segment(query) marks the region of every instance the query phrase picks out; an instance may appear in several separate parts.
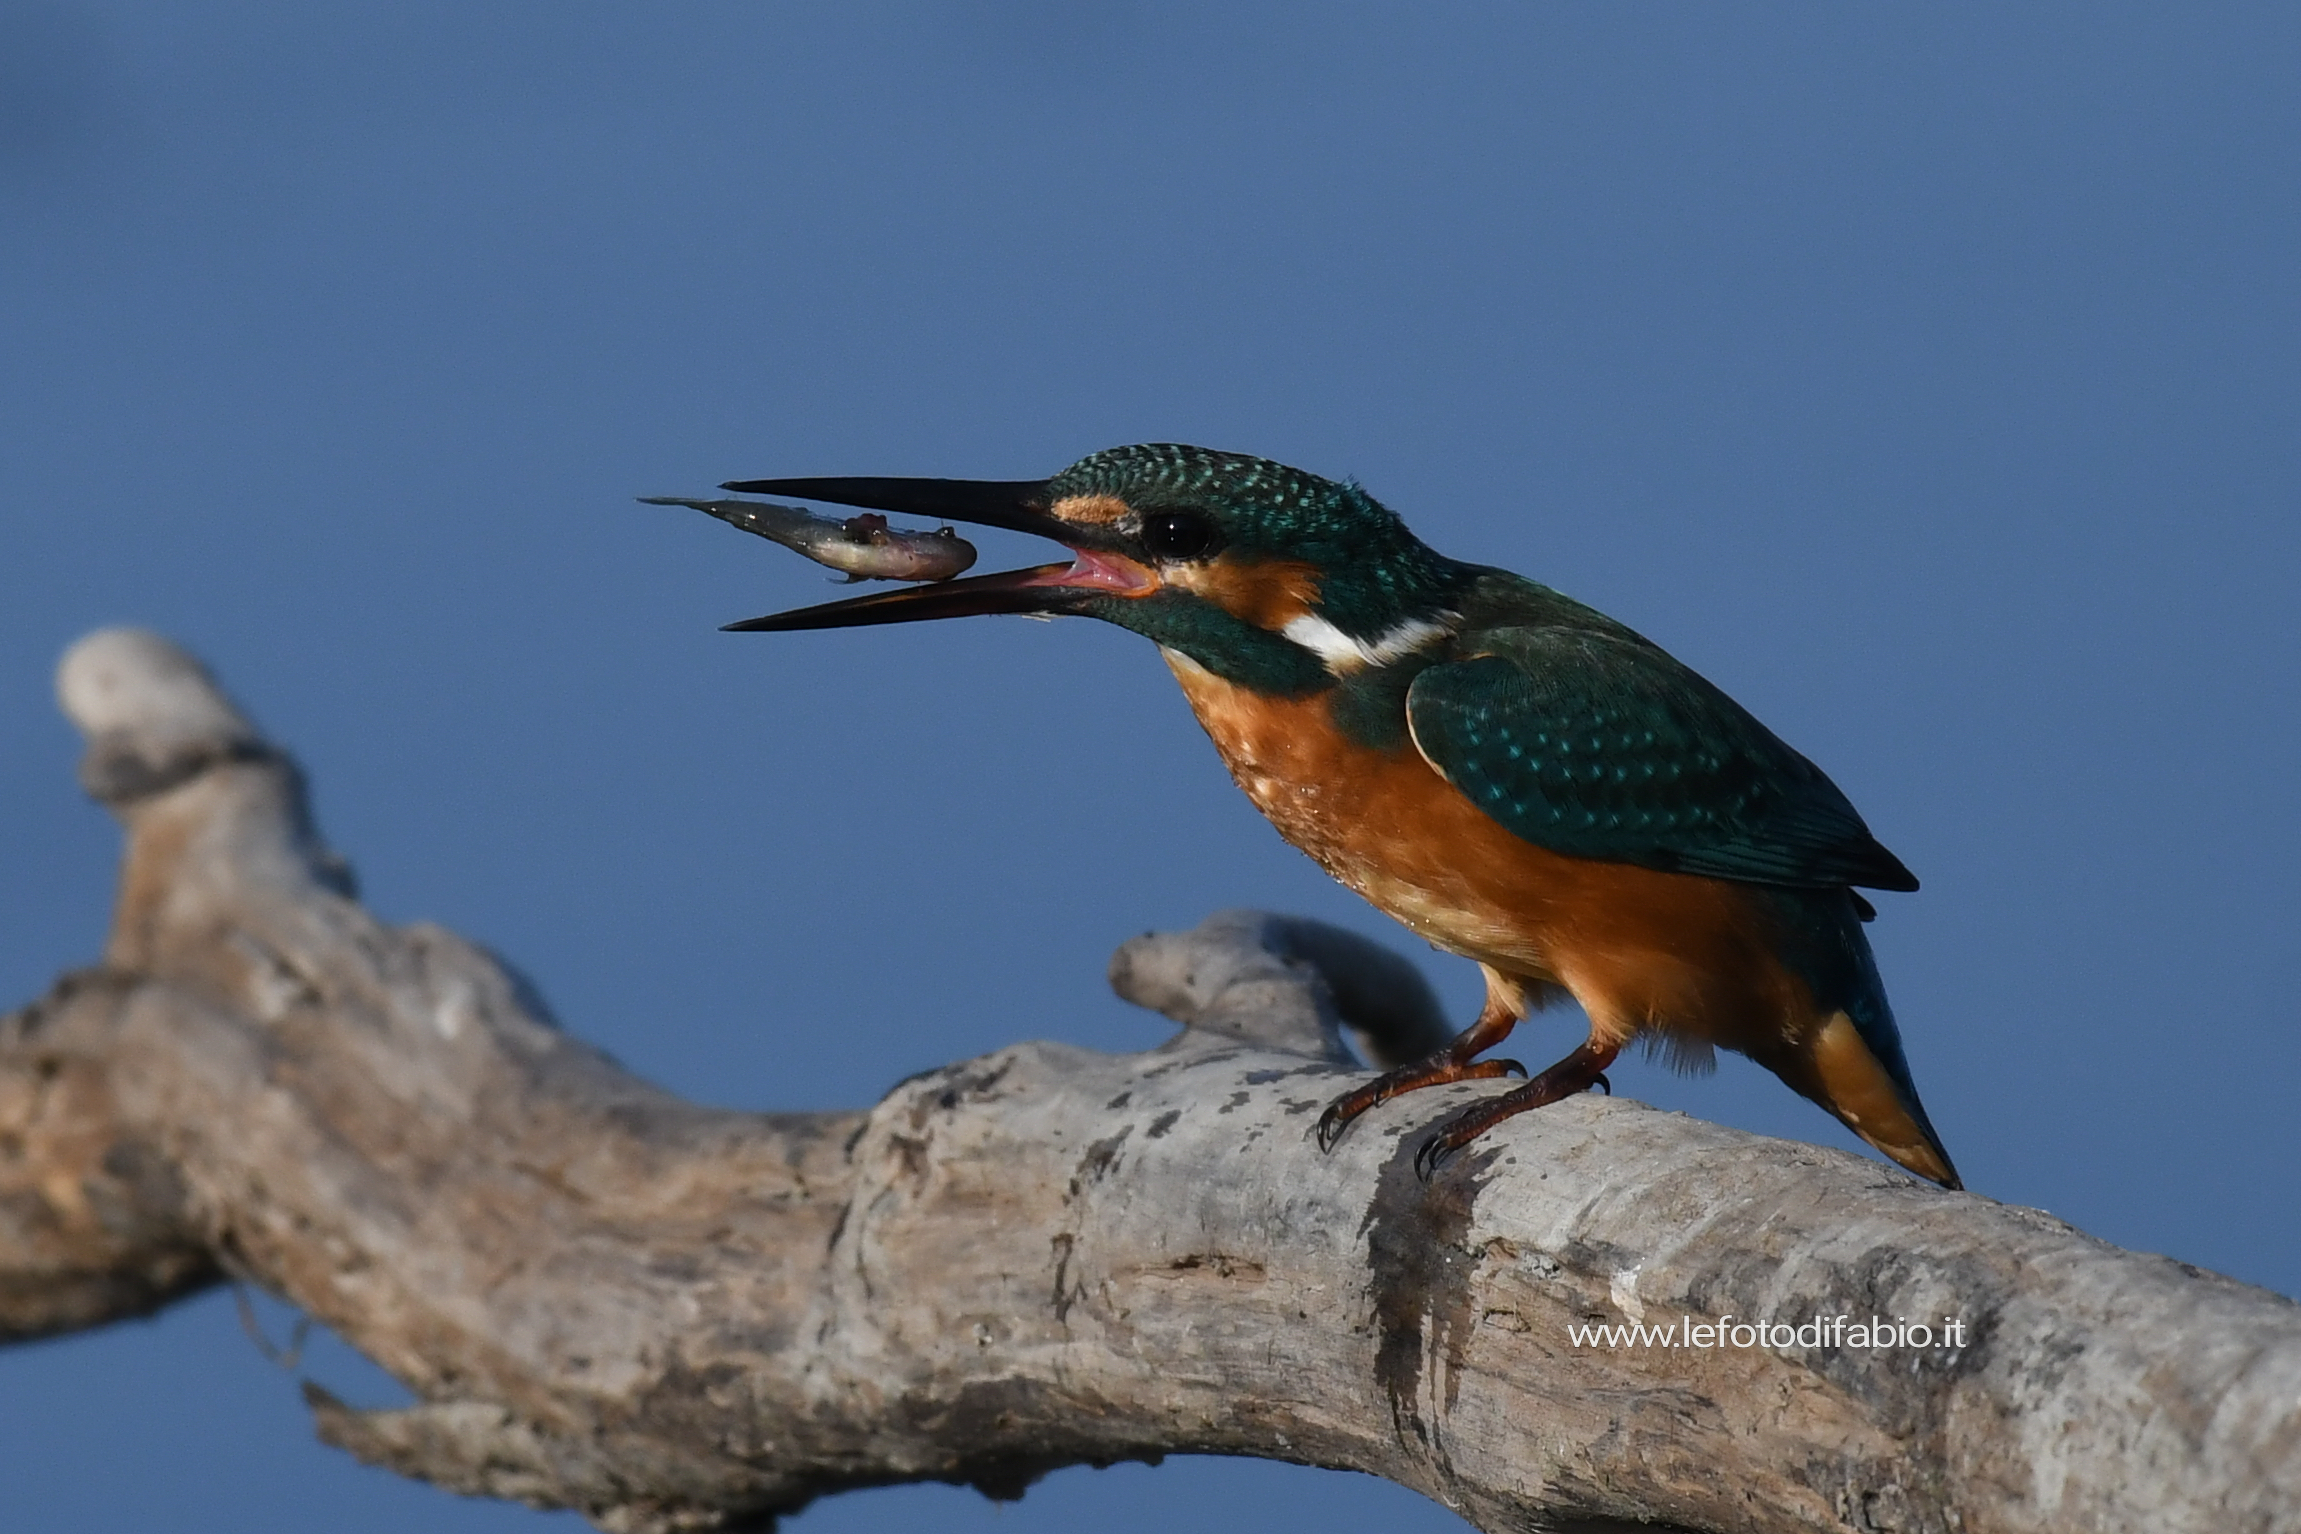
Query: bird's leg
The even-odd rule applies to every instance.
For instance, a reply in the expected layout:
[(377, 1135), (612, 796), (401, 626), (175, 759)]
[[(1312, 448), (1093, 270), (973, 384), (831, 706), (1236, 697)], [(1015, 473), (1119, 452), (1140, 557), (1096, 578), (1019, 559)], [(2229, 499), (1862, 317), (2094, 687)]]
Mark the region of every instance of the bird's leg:
[(1550, 1104), (1598, 1085), (1612, 1093), (1604, 1071), (1618, 1056), (1620, 1045), (1602, 1045), (1588, 1038), (1569, 1055), (1517, 1089), (1471, 1106), (1447, 1122), (1420, 1147), (1415, 1163), (1418, 1176), (1426, 1180), (1458, 1150), (1510, 1116)]
[(1474, 1079), (1488, 1079), (1509, 1074), (1526, 1075), (1524, 1066), (1515, 1060), (1476, 1061), (1473, 1057), (1501, 1042), (1509, 1034), (1521, 1015), (1521, 1009), (1490, 984), (1484, 1008), (1475, 1022), (1447, 1045), (1420, 1061), (1392, 1069), (1329, 1104), (1316, 1127), (1320, 1149), (1330, 1152), (1354, 1118), (1402, 1093), (1424, 1087)]

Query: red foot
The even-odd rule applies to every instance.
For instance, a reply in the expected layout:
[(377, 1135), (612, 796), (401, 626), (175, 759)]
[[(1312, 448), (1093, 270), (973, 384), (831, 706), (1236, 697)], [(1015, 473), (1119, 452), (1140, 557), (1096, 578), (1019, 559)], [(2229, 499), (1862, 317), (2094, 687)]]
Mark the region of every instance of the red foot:
[(1527, 1075), (1524, 1066), (1513, 1060), (1475, 1061), (1474, 1057), (1503, 1040), (1515, 1025), (1516, 1017), (1490, 999), (1476, 1022), (1448, 1045), (1421, 1061), (1386, 1072), (1332, 1102), (1321, 1116), (1316, 1133), (1321, 1151), (1332, 1151), (1353, 1119), (1406, 1091), (1463, 1080), (1490, 1079), (1508, 1074)]
[(1460, 1149), (1502, 1121), (1524, 1111), (1541, 1107), (1596, 1086), (1611, 1094), (1611, 1086), (1603, 1071), (1618, 1055), (1619, 1047), (1601, 1047), (1587, 1040), (1567, 1056), (1522, 1087), (1470, 1107), (1447, 1122), (1419, 1148), (1414, 1162), (1418, 1178), (1426, 1181)]

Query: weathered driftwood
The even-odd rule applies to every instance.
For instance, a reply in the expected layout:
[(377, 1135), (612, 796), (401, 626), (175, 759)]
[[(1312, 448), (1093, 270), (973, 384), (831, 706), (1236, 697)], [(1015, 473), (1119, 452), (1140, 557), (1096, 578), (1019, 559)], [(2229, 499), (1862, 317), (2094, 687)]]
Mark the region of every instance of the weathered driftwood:
[[(1010, 1496), (1051, 1466), (1210, 1451), (1360, 1468), (1426, 1491), (1486, 1529), (1653, 1522), (1705, 1530), (2265, 1530), (2301, 1526), (2301, 1308), (2159, 1257), (2118, 1252), (2039, 1214), (1923, 1187), (1880, 1164), (1590, 1096), (1511, 1121), (1427, 1188), (1412, 1176), (1412, 1133), (1483, 1084), (1389, 1106), (1321, 1156), (1308, 1127), (1352, 1072), (1335, 1029), (1358, 1026), (1381, 1056), (1427, 1046), (1437, 1013), (1406, 962), (1319, 926), (1239, 913), (1121, 950), (1113, 983), (1188, 1025), (1165, 1047), (1129, 1057), (1027, 1043), (906, 1081), (870, 1112), (749, 1116), (669, 1098), (550, 1026), (513, 973), (446, 931), (374, 922), (307, 821), (298, 775), (183, 655), (151, 636), (114, 632), (84, 640), (62, 669), (64, 704), (91, 739), (83, 778), (129, 833), (117, 921), (104, 960), (0, 1024), (0, 1336), (33, 1337), (148, 1311), (229, 1271), (320, 1317), (418, 1393), (417, 1408), (364, 1414), (313, 1392), (321, 1435), (369, 1461), (461, 1490), (579, 1508), (611, 1530), (735, 1524), (856, 1485), (939, 1478)], [(1963, 1321), (1963, 1346), (1868, 1348), (1821, 1340), (1754, 1348), (1575, 1344), (1570, 1325), (1843, 1316)]]

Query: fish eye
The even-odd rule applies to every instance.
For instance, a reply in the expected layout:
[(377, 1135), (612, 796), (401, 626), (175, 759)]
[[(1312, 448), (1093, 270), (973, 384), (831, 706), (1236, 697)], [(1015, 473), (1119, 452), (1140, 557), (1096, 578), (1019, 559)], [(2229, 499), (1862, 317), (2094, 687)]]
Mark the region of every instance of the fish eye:
[(1186, 511), (1161, 511), (1150, 513), (1144, 517), (1141, 533), (1142, 542), (1149, 552), (1161, 559), (1187, 560), (1204, 555), (1214, 546), (1216, 535), (1212, 522), (1202, 516)]

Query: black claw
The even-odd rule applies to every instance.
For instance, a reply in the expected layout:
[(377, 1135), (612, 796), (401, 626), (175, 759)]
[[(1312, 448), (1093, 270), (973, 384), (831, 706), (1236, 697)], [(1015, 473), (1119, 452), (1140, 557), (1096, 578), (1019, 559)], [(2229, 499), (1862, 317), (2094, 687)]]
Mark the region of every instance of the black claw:
[(1515, 1073), (1519, 1078), (1524, 1079), (1528, 1078), (1529, 1074), (1526, 1067), (1520, 1062), (1514, 1059), (1504, 1059), (1497, 1062), (1509, 1073)]
[(1427, 1183), (1452, 1155), (1453, 1149), (1443, 1144), (1443, 1136), (1433, 1135), (1423, 1143), (1417, 1152), (1414, 1163), (1414, 1170), (1419, 1181)]
[(1604, 1072), (1594, 1074), (1592, 1085), (1601, 1089), (1610, 1097), (1612, 1093), (1611, 1084)]
[(1316, 1139), (1322, 1153), (1330, 1153), (1339, 1142), (1343, 1134), (1347, 1130), (1349, 1121), (1339, 1118), (1337, 1108), (1329, 1107), (1319, 1120), (1316, 1130)]

